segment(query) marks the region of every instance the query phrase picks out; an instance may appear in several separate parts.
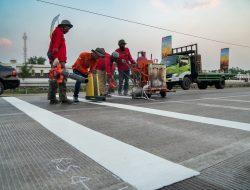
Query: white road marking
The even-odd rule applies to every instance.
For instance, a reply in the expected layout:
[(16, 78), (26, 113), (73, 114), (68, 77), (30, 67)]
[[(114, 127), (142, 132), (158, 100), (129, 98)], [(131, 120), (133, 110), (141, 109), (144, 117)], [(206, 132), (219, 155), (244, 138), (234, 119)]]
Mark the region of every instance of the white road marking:
[[(180, 100), (174, 100), (166, 101), (162, 102), (164, 101), (147, 102), (147, 105), (152, 104), (150, 105), (161, 104), (177, 103), (182, 103), (191, 102), (199, 100), (224, 100), (224, 98), (237, 97), (246, 97), (250, 96), (250, 93), (249, 95), (245, 95), (231, 96), (216, 97), (206, 98), (198, 98), (194, 99)], [(145, 103), (136, 103), (138, 104), (133, 104), (136, 105), (145, 105)]]
[(221, 98), (219, 99), (215, 99), (220, 101), (222, 101), (220, 100), (227, 101), (237, 102), (250, 103), (250, 101), (244, 100), (231, 99), (227, 99)]
[(209, 107), (224, 108), (232, 109), (239, 110), (250, 111), (250, 108), (239, 107), (231, 106), (226, 106), (220, 105), (210, 104), (198, 103), (197, 105), (205, 106)]
[[(247, 131), (250, 131), (250, 124), (248, 123), (239, 122), (226, 120), (213, 118), (206, 117), (180, 113), (162, 110), (155, 109), (142, 107), (137, 106), (120, 104), (116, 103), (100, 102), (94, 102), (79, 98), (79, 101), (100, 105), (118, 108), (123, 109), (140, 112), (156, 115), (184, 120), (189, 121), (202, 123), (231, 128), (235, 129), (239, 129)], [(71, 98), (73, 97), (68, 97)]]
[(117, 95), (112, 94), (112, 97), (116, 97), (123, 98), (132, 99), (132, 97), (131, 96), (127, 96)]
[(200, 174), (198, 172), (193, 170), (172, 162), (159, 157), (113, 138), (102, 134), (77, 123), (46, 110), (14, 97), (4, 97), (5, 100), (38, 122), (43, 126), (82, 152), (119, 177), (140, 190), (146, 190), (157, 189)]

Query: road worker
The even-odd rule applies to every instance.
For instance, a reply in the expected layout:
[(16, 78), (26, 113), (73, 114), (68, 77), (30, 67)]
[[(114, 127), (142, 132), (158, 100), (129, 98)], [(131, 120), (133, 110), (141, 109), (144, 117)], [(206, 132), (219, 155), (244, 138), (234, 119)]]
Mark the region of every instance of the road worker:
[[(67, 20), (62, 20), (62, 21), (55, 29), (52, 34), (50, 43), (48, 51), (48, 57), (52, 68), (57, 66), (57, 64), (61, 64), (61, 67), (64, 68), (67, 60), (66, 51), (66, 45), (65, 41), (64, 34), (68, 33), (68, 31), (74, 26)], [(62, 83), (58, 84), (57, 84), (56, 80), (49, 80), (49, 86), (48, 99), (50, 100), (50, 104), (56, 104), (60, 102), (56, 99), (57, 86), (59, 89), (59, 99), (61, 103), (72, 103), (72, 101), (68, 100), (66, 94), (66, 79), (64, 79)]]
[[(136, 64), (130, 53), (130, 52), (129, 48), (126, 48), (125, 45), (127, 44), (124, 39), (122, 39), (118, 41), (118, 44), (119, 48), (115, 50), (115, 51), (119, 53), (119, 57), (120, 57), (117, 63), (118, 71), (119, 75), (119, 79), (118, 94), (121, 95), (122, 95), (122, 88), (123, 90), (123, 95), (128, 95), (129, 83), (130, 72), (130, 68), (129, 65), (132, 64)], [(123, 84), (124, 81), (124, 86)]]
[(103, 58), (98, 59), (97, 62), (96, 68), (99, 79), (99, 83), (100, 91), (101, 96), (105, 96), (107, 95), (106, 84), (107, 80), (108, 82), (113, 79), (113, 75), (114, 71), (113, 72), (114, 66), (114, 62), (117, 62), (119, 58), (119, 53), (117, 52), (113, 52), (111, 55), (107, 53), (105, 53), (105, 57)]
[[(89, 73), (92, 73), (96, 66), (97, 62), (98, 59), (101, 58), (105, 57), (105, 50), (102, 48), (96, 48), (95, 50), (91, 50), (91, 52), (82, 52), (77, 59), (72, 67), (74, 73), (76, 74), (84, 77), (87, 78)], [(73, 98), (74, 103), (75, 102), (79, 102), (78, 97), (78, 96), (80, 89), (81, 82), (76, 81), (75, 86)]]

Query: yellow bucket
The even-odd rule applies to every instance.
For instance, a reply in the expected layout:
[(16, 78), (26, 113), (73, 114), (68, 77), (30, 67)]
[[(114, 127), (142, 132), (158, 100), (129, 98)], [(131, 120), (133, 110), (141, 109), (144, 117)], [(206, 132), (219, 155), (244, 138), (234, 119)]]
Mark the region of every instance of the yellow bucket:
[(103, 96), (100, 96), (99, 79), (96, 71), (93, 71), (93, 73), (90, 73), (88, 76), (88, 83), (86, 85), (86, 97), (84, 97), (88, 100), (100, 101), (104, 101), (107, 99)]

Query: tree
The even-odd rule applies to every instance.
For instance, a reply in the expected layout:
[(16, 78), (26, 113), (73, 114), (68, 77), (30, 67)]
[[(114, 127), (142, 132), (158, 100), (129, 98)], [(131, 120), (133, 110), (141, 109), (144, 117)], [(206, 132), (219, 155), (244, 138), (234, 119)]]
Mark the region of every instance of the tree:
[(38, 57), (34, 56), (29, 58), (27, 63), (33, 65), (44, 65), (46, 60), (44, 57)]
[(233, 67), (229, 69), (229, 72), (233, 73), (231, 74), (236, 74), (240, 73), (243, 74), (250, 73), (250, 70), (244, 70), (238, 67), (235, 68)]
[(24, 63), (21, 67), (21, 71), (20, 76), (23, 80), (28, 77), (31, 76), (31, 72), (33, 67), (32, 65), (28, 65), (28, 63)]
[(46, 60), (45, 58), (41, 57), (40, 56), (37, 60), (37, 64), (42, 65), (44, 65)]

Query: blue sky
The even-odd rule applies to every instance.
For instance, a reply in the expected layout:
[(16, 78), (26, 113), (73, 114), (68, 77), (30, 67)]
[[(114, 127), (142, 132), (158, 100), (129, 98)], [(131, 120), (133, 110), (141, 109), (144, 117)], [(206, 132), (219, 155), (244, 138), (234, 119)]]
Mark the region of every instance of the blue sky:
[[(245, 69), (250, 69), (250, 48), (246, 48), (223, 44), (182, 35), (167, 31), (147, 27), (73, 10), (47, 4), (34, 0), (0, 0), (0, 22), (1, 26), (0, 35), (0, 62), (7, 62), (11, 59), (15, 59), (22, 64), (23, 60), (23, 43), (22, 36), (25, 31), (28, 37), (27, 44), (27, 56), (41, 56), (46, 57), (46, 54), (49, 42), (49, 30), (52, 19), (58, 14), (60, 14), (60, 20), (67, 19), (71, 21), (74, 26), (70, 32), (65, 35), (67, 45), (68, 63), (71, 66), (81, 51), (89, 51), (97, 47), (104, 47), (109, 54), (116, 49), (118, 40), (122, 38), (127, 42), (133, 56), (136, 60), (137, 52), (142, 50), (146, 51), (149, 58), (151, 53), (154, 58), (160, 59), (161, 51), (161, 38), (168, 35), (172, 35), (173, 48), (194, 43), (198, 43), (199, 52), (202, 56), (203, 69), (219, 69), (220, 49), (228, 47), (230, 50), (229, 60), (230, 67), (239, 67)], [(104, 0), (47, 0), (47, 1), (86, 10), (139, 22), (159, 27), (181, 32), (205, 37), (227, 42), (250, 46), (250, 0), (244, 0), (176, 0)]]

